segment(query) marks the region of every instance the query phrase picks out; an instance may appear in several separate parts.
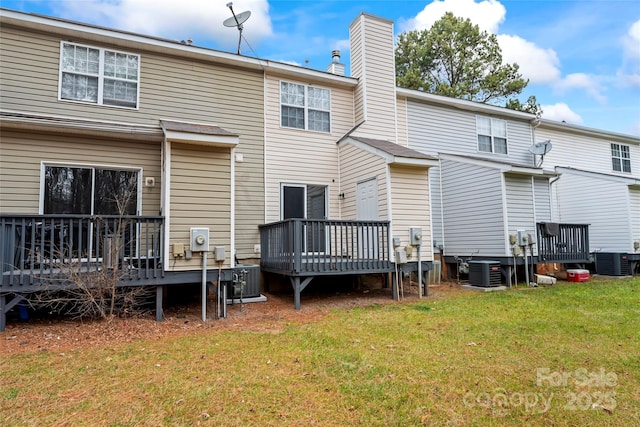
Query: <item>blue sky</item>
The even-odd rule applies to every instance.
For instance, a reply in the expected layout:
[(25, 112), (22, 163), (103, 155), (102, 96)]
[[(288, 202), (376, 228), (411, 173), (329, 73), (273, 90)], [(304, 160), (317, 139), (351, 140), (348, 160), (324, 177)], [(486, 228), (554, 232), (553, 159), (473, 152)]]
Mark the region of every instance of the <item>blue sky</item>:
[[(242, 54), (303, 65), (308, 61), (308, 67), (324, 70), (331, 60), (332, 49), (342, 50), (342, 62), (349, 63), (348, 25), (362, 11), (394, 20), (396, 34), (407, 30), (427, 28), (447, 11), (468, 19), (498, 37), (505, 61), (519, 63), (521, 73), (531, 81), (520, 99), (524, 102), (529, 95), (535, 95), (542, 106), (545, 118), (616, 132), (640, 136), (640, 0), (483, 0), (408, 0), (403, 1), (359, 0), (318, 0), (314, 1), (264, 0), (234, 0), (233, 7), (235, 12), (251, 11), (252, 15), (245, 24)], [(194, 45), (236, 52), (238, 30), (222, 26), (222, 22), (232, 15), (224, 0), (1, 0), (0, 5), (4, 8), (37, 13), (177, 40), (192, 39)]]

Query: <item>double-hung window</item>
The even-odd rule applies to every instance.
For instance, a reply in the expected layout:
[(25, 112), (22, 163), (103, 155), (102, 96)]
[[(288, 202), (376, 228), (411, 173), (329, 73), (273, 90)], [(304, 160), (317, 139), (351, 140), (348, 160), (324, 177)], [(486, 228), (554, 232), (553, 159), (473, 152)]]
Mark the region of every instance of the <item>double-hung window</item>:
[(478, 151), (502, 154), (507, 154), (507, 125), (505, 120), (486, 117), (476, 116), (476, 123), (478, 143)]
[(96, 104), (133, 108), (138, 108), (140, 56), (138, 55), (64, 42), (61, 43), (60, 74), (60, 84), (59, 95), (60, 99), (84, 102)]
[(619, 172), (631, 173), (630, 149), (628, 145), (625, 145), (613, 143), (611, 144), (612, 164), (613, 170)]
[(330, 132), (330, 90), (311, 86), (286, 82), (281, 82), (280, 91), (281, 115), (281, 126), (285, 127), (325, 132)]

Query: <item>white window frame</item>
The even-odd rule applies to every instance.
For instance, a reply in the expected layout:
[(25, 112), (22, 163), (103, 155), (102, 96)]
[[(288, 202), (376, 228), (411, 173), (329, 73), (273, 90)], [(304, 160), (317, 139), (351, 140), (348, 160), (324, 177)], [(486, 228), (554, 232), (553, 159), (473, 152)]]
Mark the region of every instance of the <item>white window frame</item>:
[(611, 143), (610, 148), (611, 146), (612, 169), (614, 172), (625, 173), (631, 173), (631, 165), (630, 146), (628, 145), (616, 143)]
[[(331, 117), (331, 90), (328, 88), (307, 85), (299, 83), (287, 81), (279, 81), (279, 88), (280, 110), (280, 127), (284, 128), (297, 129), (325, 133), (331, 133), (332, 126)], [(283, 124), (282, 115), (282, 106), (286, 107), (303, 109), (304, 127), (288, 126)], [(299, 105), (283, 102), (283, 84), (295, 85), (303, 88), (304, 98), (303, 105)], [(324, 113), (328, 113), (328, 130), (316, 129), (311, 129), (309, 125), (309, 111), (316, 111)], [(314, 107), (309, 106), (309, 94), (310, 90), (317, 90), (326, 91), (328, 95), (329, 104), (328, 108)]]
[[(141, 58), (138, 54), (76, 43), (61, 41), (60, 46), (59, 81), (58, 98), (60, 101), (75, 102), (92, 105), (98, 105), (119, 108), (138, 110), (140, 102), (140, 80)], [(96, 50), (99, 52), (98, 61), (98, 72), (78, 71), (71, 69), (65, 69), (64, 60), (64, 45)], [(97, 95), (95, 101), (83, 99), (79, 99), (63, 96), (63, 75), (65, 74), (90, 77), (98, 79), (97, 88)], [(112, 76), (105, 76), (105, 52), (121, 55), (133, 56), (137, 58), (137, 67), (135, 79)], [(116, 102), (105, 102), (105, 80), (129, 83), (136, 85), (135, 106), (123, 105)]]
[[(481, 153), (491, 153), (501, 155), (508, 155), (509, 152), (508, 147), (508, 124), (506, 120), (483, 116), (476, 116), (477, 151)], [(480, 148), (480, 136), (488, 137), (491, 145), (489, 151)], [(496, 138), (500, 138), (504, 139), (504, 146), (505, 152), (496, 152)], [(483, 129), (481, 127), (481, 121), (488, 121), (489, 126), (488, 133)], [(502, 127), (504, 130), (504, 135), (500, 135), (499, 131)]]

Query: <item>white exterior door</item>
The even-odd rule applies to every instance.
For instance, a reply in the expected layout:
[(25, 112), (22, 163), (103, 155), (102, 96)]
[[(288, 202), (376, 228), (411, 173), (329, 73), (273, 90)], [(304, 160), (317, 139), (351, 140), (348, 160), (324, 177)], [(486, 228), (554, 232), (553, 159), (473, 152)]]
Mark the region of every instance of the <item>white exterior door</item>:
[[(357, 184), (356, 193), (356, 198), (357, 220), (378, 220), (378, 204), (377, 181), (375, 178)], [(365, 258), (378, 259), (378, 237), (375, 228), (359, 228), (358, 241), (359, 258)]]
[(357, 220), (378, 220), (378, 205), (377, 182), (375, 178), (357, 184), (356, 196), (357, 210)]

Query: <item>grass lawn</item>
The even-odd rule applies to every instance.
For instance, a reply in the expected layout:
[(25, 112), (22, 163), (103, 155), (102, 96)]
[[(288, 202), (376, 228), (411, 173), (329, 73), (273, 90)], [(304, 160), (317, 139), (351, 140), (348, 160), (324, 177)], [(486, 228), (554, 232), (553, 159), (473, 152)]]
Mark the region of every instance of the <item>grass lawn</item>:
[(9, 356), (0, 361), (0, 426), (37, 425), (95, 426), (100, 425), (184, 425), (239, 426), (243, 425), (396, 426), (438, 425), (517, 426), (640, 426), (640, 279), (610, 280), (593, 279), (583, 284), (559, 283), (555, 286), (484, 293), (470, 291), (448, 298), (337, 311), (309, 324), (290, 323), (280, 332), (245, 332), (214, 330), (169, 340), (124, 344), (110, 348), (80, 350), (63, 353), (40, 352)]

